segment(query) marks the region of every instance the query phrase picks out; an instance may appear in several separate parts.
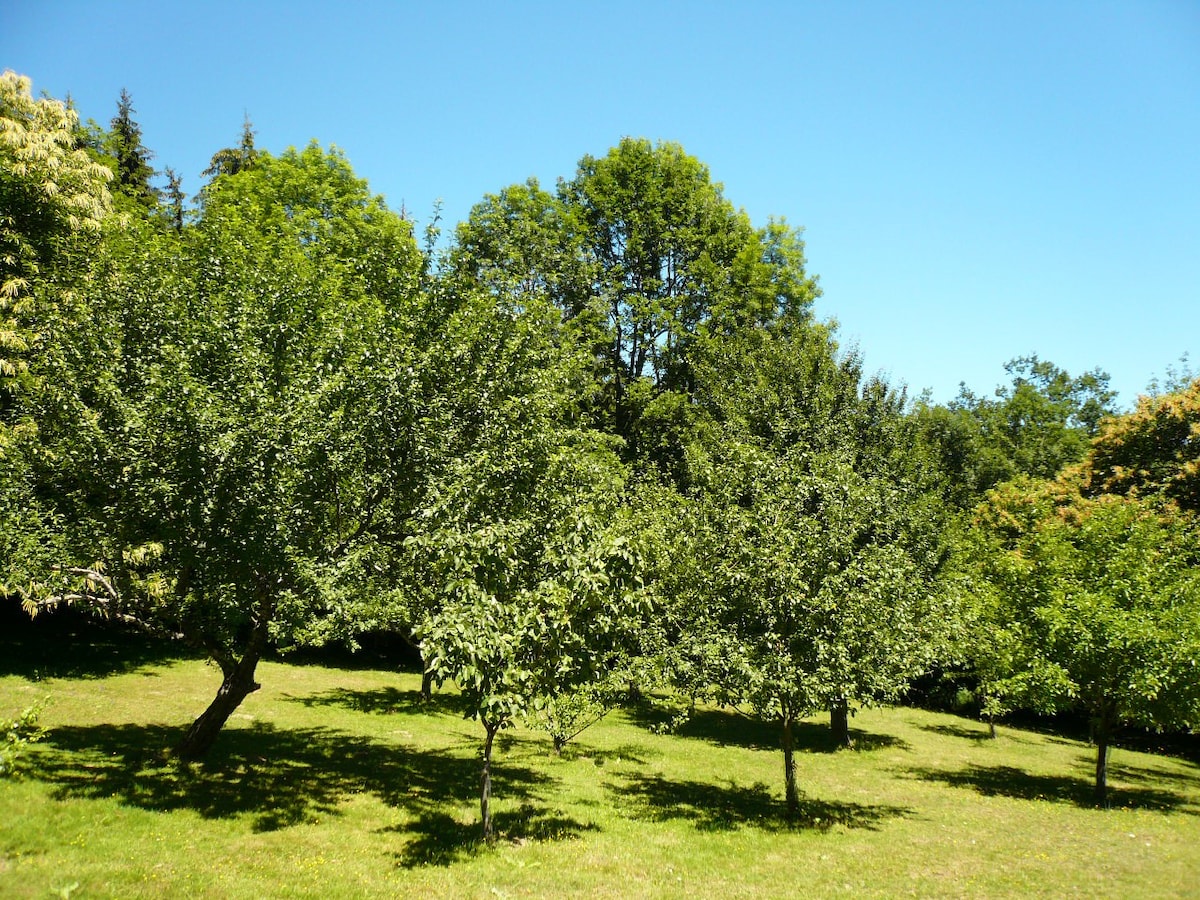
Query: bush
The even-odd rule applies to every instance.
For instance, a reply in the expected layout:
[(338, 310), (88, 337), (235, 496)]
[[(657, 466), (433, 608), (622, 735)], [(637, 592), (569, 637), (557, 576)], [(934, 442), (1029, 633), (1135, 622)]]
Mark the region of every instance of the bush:
[(15, 772), (19, 760), (29, 745), (40, 740), (46, 733), (45, 728), (38, 723), (45, 699), (25, 709), (14, 719), (8, 721), (0, 720), (0, 734), (3, 734), (3, 740), (0, 744), (0, 777), (10, 776)]

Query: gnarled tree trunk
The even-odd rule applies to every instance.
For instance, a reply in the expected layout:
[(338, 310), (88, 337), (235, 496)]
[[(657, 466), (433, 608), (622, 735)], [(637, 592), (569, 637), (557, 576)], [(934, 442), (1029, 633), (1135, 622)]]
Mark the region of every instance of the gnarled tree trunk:
[(208, 754), (225, 723), (246, 697), (261, 687), (254, 679), (256, 667), (267, 645), (270, 622), (274, 614), (274, 601), (266, 589), (262, 588), (259, 593), (256, 611), (250, 635), (240, 658), (220, 647), (210, 647), (209, 652), (222, 669), (223, 681), (212, 703), (191, 725), (177, 749), (178, 756), (185, 761), (199, 761)]
[(224, 672), (224, 678), (215, 698), (210, 705), (191, 725), (177, 749), (179, 757), (186, 761), (196, 761), (207, 756), (221, 730), (231, 715), (248, 695), (259, 689), (260, 685), (253, 679), (259, 656), (258, 652), (248, 652), (233, 666)]

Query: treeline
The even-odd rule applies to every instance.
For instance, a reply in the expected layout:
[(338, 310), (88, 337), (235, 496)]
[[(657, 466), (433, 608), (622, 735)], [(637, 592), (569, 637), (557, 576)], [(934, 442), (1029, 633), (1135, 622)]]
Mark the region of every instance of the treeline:
[(255, 682), (256, 665), (267, 648), (344, 641), (369, 632), (394, 632), (420, 650), (429, 682), (454, 681), (484, 731), (483, 829), (490, 836), (490, 765), (495, 734), (519, 720), (540, 723), (560, 746), (625, 694), (665, 688), (780, 723), (788, 814), (798, 812), (792, 732), (799, 719), (826, 710), (844, 741), (854, 707), (897, 699), (917, 677), (947, 671), (968, 679), (988, 717), (1014, 709), (1085, 709), (1098, 739), (1097, 798), (1104, 801), (1107, 747), (1121, 722), (1189, 729), (1200, 714), (1200, 539), (1200, 383), (1182, 372), (1120, 416), (1102, 371), (1073, 376), (1034, 356), (1011, 362), (1011, 385), (938, 406), (874, 375), (811, 310), (821, 288), (807, 270), (801, 231), (780, 218), (757, 226), (731, 203), (703, 165), (676, 145), (626, 139), (548, 191), (533, 180), (482, 198), (445, 246), (385, 206), (338, 151), (313, 144), (276, 155), (257, 148), (249, 121), (237, 146), (218, 151), (190, 205), (174, 172), (160, 189), (126, 93), (108, 129), (87, 125), (59, 101), (32, 98), (28, 80), (6, 72), (0, 95), (0, 580), (31, 614), (66, 603), (201, 647), (224, 673), (218, 695), (181, 740), (180, 757), (201, 758)]

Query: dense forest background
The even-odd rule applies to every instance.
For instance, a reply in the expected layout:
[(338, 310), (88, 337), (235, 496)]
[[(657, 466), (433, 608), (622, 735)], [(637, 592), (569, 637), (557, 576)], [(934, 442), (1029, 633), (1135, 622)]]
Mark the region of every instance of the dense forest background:
[(422, 230), (373, 194), (338, 150), (315, 143), (273, 154), (258, 147), (249, 121), (236, 145), (217, 150), (194, 197), (170, 168), (156, 172), (127, 92), (107, 126), (82, 122), (67, 103), (31, 96), (28, 80), (9, 72), (0, 81), (0, 571), (5, 600), (35, 614), (69, 605), (201, 648), (224, 674), (218, 695), (181, 739), (180, 757), (202, 758), (254, 682), (264, 652), (392, 634), (419, 651), (428, 686), (453, 680), (483, 728), (485, 833), (493, 740), (508, 725), (535, 718), (563, 744), (605, 707), (656, 689), (732, 706), (780, 726), (788, 810), (797, 811), (793, 730), (799, 719), (825, 710), (843, 740), (854, 708), (949, 690), (990, 719), (1018, 710), (1075, 710), (1089, 718), (1097, 747), (1096, 797), (1103, 804), (1108, 746), (1123, 724), (1187, 730), (1200, 721), (1200, 384), (1184, 362), (1122, 412), (1101, 369), (1073, 375), (1034, 355), (1012, 360), (1006, 385), (939, 405), (869, 372), (862, 357), (811, 311), (821, 285), (807, 269), (801, 230), (782, 219), (751, 223), (702, 164), (677, 145), (626, 138), (549, 189), (532, 180), (490, 193), (444, 238), (436, 219)]

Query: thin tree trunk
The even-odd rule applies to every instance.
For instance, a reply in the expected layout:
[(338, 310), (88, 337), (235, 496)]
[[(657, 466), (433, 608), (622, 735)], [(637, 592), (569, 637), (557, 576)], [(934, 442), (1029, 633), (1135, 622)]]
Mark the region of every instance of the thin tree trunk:
[(852, 745), (849, 729), (849, 707), (847, 698), (841, 697), (834, 701), (830, 710), (830, 722), (834, 743), (839, 747), (848, 747)]
[(1097, 750), (1095, 773), (1094, 798), (1097, 805), (1106, 808), (1108, 804), (1107, 793), (1107, 773), (1109, 750), (1109, 729), (1106, 722), (1099, 722), (1097, 726), (1095, 735)]
[(427, 702), (432, 699), (432, 690), (434, 675), (431, 670), (423, 670), (422, 679), (420, 691), (421, 699)]
[(490, 809), (490, 803), (492, 787), (491, 768), (491, 761), (494, 739), (500, 725), (485, 722), (486, 736), (483, 759), (481, 782), (481, 804), (482, 832), (484, 841), (489, 844), (494, 843), (495, 838)]
[(790, 822), (795, 822), (799, 813), (799, 803), (796, 782), (796, 770), (794, 752), (794, 742), (793, 723), (791, 715), (785, 712), (783, 719), (783, 739), (785, 790), (787, 817)]
[(997, 737), (995, 721), (995, 717), (993, 715), (989, 715), (988, 719), (989, 729), (989, 737), (994, 740)]
[(177, 749), (178, 756), (185, 761), (197, 761), (207, 756), (226, 722), (246, 697), (261, 687), (253, 678), (259, 658), (257, 649), (248, 651), (232, 668), (225, 672), (223, 681), (212, 703), (191, 725)]

